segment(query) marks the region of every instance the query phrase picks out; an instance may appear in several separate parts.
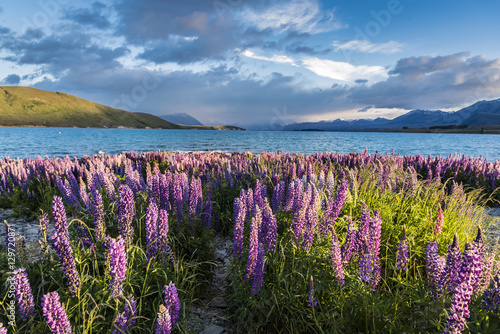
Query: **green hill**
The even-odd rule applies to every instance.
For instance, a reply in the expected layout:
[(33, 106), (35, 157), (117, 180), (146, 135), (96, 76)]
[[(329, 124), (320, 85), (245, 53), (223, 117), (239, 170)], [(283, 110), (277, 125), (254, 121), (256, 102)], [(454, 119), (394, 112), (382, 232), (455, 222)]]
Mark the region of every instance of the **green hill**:
[(12, 87), (0, 87), (0, 126), (19, 126), (72, 127), (115, 128), (119, 127), (138, 128), (182, 129), (186, 127), (171, 123), (153, 115), (142, 113), (134, 113), (113, 108), (76, 97), (68, 94), (57, 92), (55, 93), (28, 87)]

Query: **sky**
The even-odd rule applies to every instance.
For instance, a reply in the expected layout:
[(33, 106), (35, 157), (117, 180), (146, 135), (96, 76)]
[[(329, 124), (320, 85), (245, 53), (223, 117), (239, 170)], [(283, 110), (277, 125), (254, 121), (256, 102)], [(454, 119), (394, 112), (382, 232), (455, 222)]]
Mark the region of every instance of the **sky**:
[(500, 2), (496, 0), (456, 0), (452, 1), (406, 0), (327, 1), (323, 0), (183, 0), (104, 0), (100, 1), (62, 0), (23, 0), (0, 3), (0, 85), (18, 85), (63, 92), (117, 108), (160, 115), (174, 113), (188, 113), (207, 125), (226, 124), (273, 129), (293, 122), (383, 117), (393, 118), (413, 109), (457, 110), (477, 101), (500, 98)]

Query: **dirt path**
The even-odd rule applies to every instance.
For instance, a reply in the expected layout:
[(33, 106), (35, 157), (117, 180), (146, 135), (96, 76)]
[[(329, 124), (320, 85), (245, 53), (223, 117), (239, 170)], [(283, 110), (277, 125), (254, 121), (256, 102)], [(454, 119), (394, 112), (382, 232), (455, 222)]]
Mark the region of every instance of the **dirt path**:
[(189, 318), (190, 327), (190, 331), (194, 333), (207, 334), (218, 334), (233, 333), (228, 327), (227, 314), (227, 303), (226, 298), (228, 286), (227, 277), (229, 266), (229, 258), (232, 251), (232, 239), (226, 238), (216, 237), (215, 253), (216, 257), (216, 261), (213, 270), (214, 275), (213, 280), (204, 292), (203, 297), (198, 300), (195, 304), (189, 308), (191, 314)]

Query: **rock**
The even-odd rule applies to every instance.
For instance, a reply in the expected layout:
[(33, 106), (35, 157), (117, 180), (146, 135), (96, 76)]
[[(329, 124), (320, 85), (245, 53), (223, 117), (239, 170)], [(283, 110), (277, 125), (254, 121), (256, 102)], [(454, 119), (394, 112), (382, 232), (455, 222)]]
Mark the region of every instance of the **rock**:
[(227, 257), (226, 252), (225, 250), (221, 249), (217, 249), (215, 252), (216, 258), (219, 260), (223, 260)]
[(222, 327), (217, 325), (213, 325), (200, 332), (200, 334), (220, 334), (224, 333), (225, 329)]
[(227, 304), (223, 297), (217, 297), (209, 303), (210, 308), (211, 307), (220, 308), (226, 308), (227, 306)]

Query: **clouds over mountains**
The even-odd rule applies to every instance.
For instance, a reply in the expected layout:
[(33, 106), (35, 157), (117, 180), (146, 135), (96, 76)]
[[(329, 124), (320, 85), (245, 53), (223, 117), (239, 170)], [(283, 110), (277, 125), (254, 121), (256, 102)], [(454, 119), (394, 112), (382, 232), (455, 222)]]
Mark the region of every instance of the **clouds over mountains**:
[[(50, 24), (18, 31), (8, 26), (0, 27), (0, 48), (2, 61), (10, 66), (2, 68), (4, 84), (32, 85), (44, 89), (63, 91), (135, 111), (143, 111), (160, 114), (179, 112), (190, 113), (205, 123), (217, 121), (245, 124), (274, 122), (277, 116), (282, 123), (341, 112), (363, 110), (368, 106), (375, 108), (437, 108), (452, 107), (484, 98), (497, 97), (500, 93), (500, 60), (464, 52), (448, 55), (403, 57), (390, 63), (351, 63), (341, 55), (347, 50), (367, 55), (372, 54), (396, 55), (408, 46), (406, 41), (378, 41), (359, 40), (339, 42), (335, 35), (350, 27), (348, 21), (339, 16), (337, 9), (320, 0), (266, 1), (253, 0), (179, 1), (148, 0), (144, 1), (112, 0), (92, 3), (72, 2), (62, 6)], [(7, 13), (0, 9), (0, 16)]]

